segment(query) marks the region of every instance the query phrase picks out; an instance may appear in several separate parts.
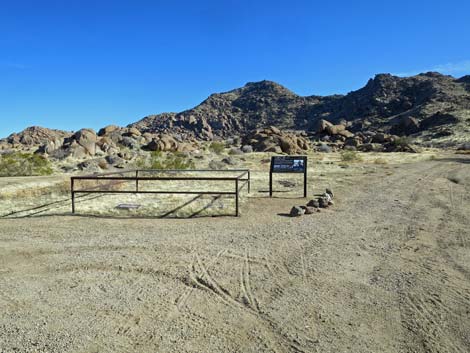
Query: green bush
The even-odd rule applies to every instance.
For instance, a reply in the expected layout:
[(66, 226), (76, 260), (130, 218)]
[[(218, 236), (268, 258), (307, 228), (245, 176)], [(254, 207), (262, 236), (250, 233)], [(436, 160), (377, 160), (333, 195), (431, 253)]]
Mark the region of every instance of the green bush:
[(18, 152), (8, 153), (9, 154), (0, 155), (0, 176), (34, 176), (49, 175), (53, 172), (50, 161), (42, 156), (35, 154), (22, 153)]
[(355, 151), (345, 151), (341, 152), (341, 161), (346, 162), (355, 162), (362, 161), (362, 157)]
[(217, 154), (221, 154), (224, 150), (225, 148), (225, 144), (221, 142), (213, 142), (209, 145), (209, 149)]
[(177, 170), (186, 169), (193, 169), (195, 166), (193, 161), (189, 159), (183, 154), (178, 152), (165, 154), (159, 151), (154, 151), (156, 152), (152, 152), (149, 159), (142, 159), (137, 160), (136, 165), (139, 169), (155, 169), (166, 170), (173, 169)]

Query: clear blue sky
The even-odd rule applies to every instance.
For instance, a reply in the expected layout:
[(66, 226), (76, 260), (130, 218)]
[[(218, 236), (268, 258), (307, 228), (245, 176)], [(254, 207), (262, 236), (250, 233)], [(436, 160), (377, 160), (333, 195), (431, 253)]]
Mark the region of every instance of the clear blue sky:
[(437, 69), (458, 77), (470, 73), (470, 4), (469, 0), (425, 1), (317, 1), (233, 0), (168, 1), (42, 0), (33, 1), (3, 0), (0, 12), (0, 137), (33, 125), (72, 130), (84, 127), (98, 128), (108, 124), (126, 125), (147, 115), (167, 111), (180, 111), (195, 106), (213, 92), (226, 91), (243, 85), (247, 82), (265, 79), (277, 81), (301, 95), (343, 93), (362, 87), (375, 73), (410, 74)]

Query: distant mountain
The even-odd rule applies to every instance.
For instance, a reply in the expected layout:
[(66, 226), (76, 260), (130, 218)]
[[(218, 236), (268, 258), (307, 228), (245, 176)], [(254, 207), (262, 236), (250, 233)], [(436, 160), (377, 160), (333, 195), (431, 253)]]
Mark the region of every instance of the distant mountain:
[[(434, 72), (430, 72), (410, 77), (399, 77), (388, 74), (378, 74), (362, 88), (344, 95), (320, 96), (300, 96), (274, 82), (268, 81), (254, 82), (228, 92), (213, 94), (195, 108), (178, 113), (167, 113), (149, 116), (128, 126), (137, 128), (143, 132), (180, 134), (183, 138), (189, 136), (205, 139), (211, 139), (215, 136), (225, 137), (246, 133), (251, 130), (272, 125), (285, 129), (314, 131), (319, 120), (324, 119), (334, 123), (346, 122), (352, 131), (369, 130), (391, 132), (399, 134), (415, 134), (430, 138), (446, 136), (462, 132), (470, 133), (470, 76), (465, 76), (459, 79)], [(410, 117), (414, 123), (410, 125)]]

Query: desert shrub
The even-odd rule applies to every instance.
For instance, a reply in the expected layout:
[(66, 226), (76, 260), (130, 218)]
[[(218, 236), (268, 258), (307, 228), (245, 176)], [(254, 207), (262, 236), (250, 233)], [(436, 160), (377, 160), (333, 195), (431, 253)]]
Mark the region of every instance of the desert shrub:
[(212, 142), (209, 146), (209, 150), (217, 154), (221, 154), (224, 151), (225, 145), (223, 142)]
[(165, 170), (174, 169), (178, 170), (185, 169), (193, 169), (195, 166), (193, 161), (189, 159), (185, 154), (176, 152), (164, 154), (159, 151), (155, 151), (151, 153), (150, 158), (141, 158), (136, 161), (136, 166), (140, 169), (158, 169)]
[(341, 161), (346, 162), (355, 162), (362, 161), (362, 157), (355, 151), (345, 151), (341, 152)]
[(43, 157), (37, 154), (22, 153), (18, 152), (11, 153), (0, 155), (0, 176), (34, 176), (49, 175), (53, 172), (50, 161)]
[(407, 146), (411, 144), (412, 144), (412, 140), (410, 137), (406, 137), (400, 137), (396, 138), (393, 142), (394, 145), (400, 147)]
[(331, 147), (326, 144), (324, 144), (322, 143), (318, 148), (319, 153), (320, 152), (327, 153), (333, 152), (332, 151)]
[(386, 159), (382, 158), (377, 158), (374, 160), (374, 164), (386, 164), (388, 163)]

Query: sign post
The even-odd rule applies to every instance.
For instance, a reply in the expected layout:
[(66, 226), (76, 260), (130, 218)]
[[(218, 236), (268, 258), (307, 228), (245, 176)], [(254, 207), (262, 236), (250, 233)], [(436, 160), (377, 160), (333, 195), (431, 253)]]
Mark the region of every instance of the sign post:
[(304, 177), (303, 183), (304, 185), (304, 197), (307, 197), (307, 156), (272, 156), (271, 161), (269, 181), (269, 194), (272, 198), (273, 191), (272, 187), (273, 177), (273, 173), (303, 173)]

